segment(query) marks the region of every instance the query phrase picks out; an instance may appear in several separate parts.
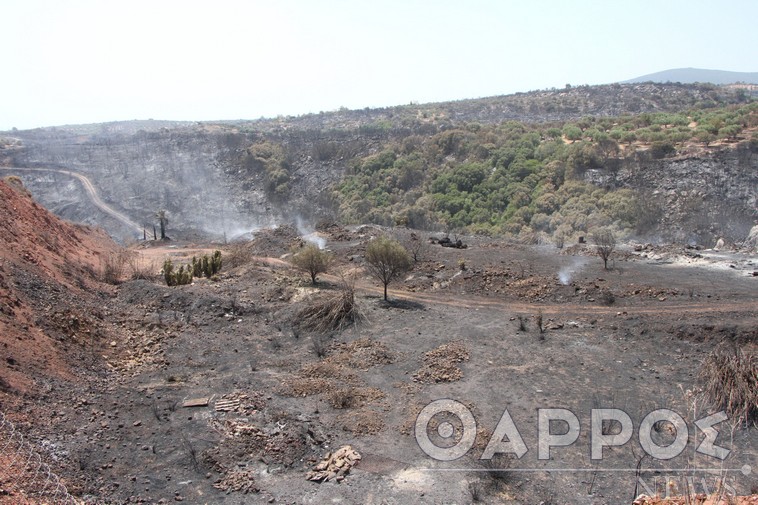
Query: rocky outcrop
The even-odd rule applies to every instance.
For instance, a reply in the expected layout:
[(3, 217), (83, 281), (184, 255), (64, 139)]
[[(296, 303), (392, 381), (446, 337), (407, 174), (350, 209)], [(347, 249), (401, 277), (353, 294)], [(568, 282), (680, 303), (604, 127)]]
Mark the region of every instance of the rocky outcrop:
[(758, 152), (754, 143), (743, 142), (736, 145), (725, 146), (710, 151), (667, 159), (652, 159), (643, 151), (632, 159), (625, 160), (617, 171), (605, 170), (591, 170), (586, 175), (588, 180), (598, 185), (615, 188), (632, 188), (648, 196), (651, 202), (661, 207), (662, 213), (654, 232), (665, 240), (713, 246), (720, 236), (732, 243), (742, 242), (758, 218)]
[(758, 225), (755, 225), (750, 231), (743, 245), (746, 250), (751, 251), (758, 252)]

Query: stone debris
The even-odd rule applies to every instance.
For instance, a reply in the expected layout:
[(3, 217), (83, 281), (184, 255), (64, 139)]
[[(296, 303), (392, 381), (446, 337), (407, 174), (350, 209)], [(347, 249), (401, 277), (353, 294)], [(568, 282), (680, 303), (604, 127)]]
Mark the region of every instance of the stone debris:
[(413, 375), (413, 380), (417, 382), (430, 384), (444, 382), (453, 382), (459, 380), (463, 377), (463, 371), (459, 368), (458, 364), (469, 360), (469, 353), (465, 346), (459, 342), (452, 342), (440, 346), (426, 353), (423, 358), (424, 366)]
[(240, 399), (221, 399), (215, 402), (215, 411), (220, 412), (228, 412), (236, 410), (240, 405)]
[(312, 471), (308, 472), (306, 479), (311, 481), (322, 482), (333, 480), (338, 482), (342, 481), (349, 472), (351, 468), (357, 464), (361, 459), (361, 455), (349, 445), (345, 445), (333, 453), (328, 453), (322, 461), (316, 465)]
[(203, 407), (208, 405), (210, 398), (208, 397), (204, 397), (202, 398), (198, 398), (188, 399), (183, 401), (182, 406), (184, 408), (199, 407)]
[(244, 494), (251, 493), (255, 493), (259, 492), (259, 488), (256, 487), (252, 470), (238, 469), (227, 474), (221, 479), (212, 484), (214, 488), (224, 491), (228, 494), (232, 492), (240, 492)]

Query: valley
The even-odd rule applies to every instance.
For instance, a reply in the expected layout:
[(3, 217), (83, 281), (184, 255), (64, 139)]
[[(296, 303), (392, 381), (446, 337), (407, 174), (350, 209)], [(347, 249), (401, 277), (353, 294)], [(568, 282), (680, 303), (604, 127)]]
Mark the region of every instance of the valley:
[[(714, 86), (631, 84), (551, 90), (477, 100), (242, 122), (184, 123), (141, 121), (8, 132), (0, 150), (2, 211), (9, 224), (0, 233), (0, 406), (5, 452), (0, 453), (0, 503), (422, 503), (631, 504), (640, 495), (680, 496), (757, 494), (758, 273), (756, 107), (748, 98)], [(385, 288), (372, 273), (369, 249), (380, 236), (398, 242), (413, 259)], [(166, 260), (179, 269), (219, 250), (224, 266), (213, 276), (196, 272), (191, 284), (167, 286)], [(314, 277), (295, 267), (293, 257), (312, 244), (330, 260)], [(626, 412), (631, 424), (592, 417), (602, 409)], [(645, 425), (649, 414), (663, 409), (682, 418)], [(453, 400), (457, 410), (423, 416), (441, 399)], [(612, 238), (606, 266), (599, 255), (601, 231)], [(702, 450), (706, 440), (729, 451), (723, 460)], [(702, 420), (720, 412), (726, 413), (711, 433)], [(469, 443), (456, 459), (439, 456)], [(650, 454), (679, 445), (672, 457)], [(44, 472), (26, 464), (38, 457)], [(515, 429), (526, 451), (517, 450)], [(602, 458), (593, 457), (600, 437)]]

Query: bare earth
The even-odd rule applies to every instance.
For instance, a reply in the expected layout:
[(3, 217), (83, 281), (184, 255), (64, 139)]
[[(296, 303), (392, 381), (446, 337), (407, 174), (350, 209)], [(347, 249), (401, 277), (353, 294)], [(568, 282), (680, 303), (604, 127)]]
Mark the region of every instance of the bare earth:
[[(88, 503), (448, 503), (630, 504), (640, 493), (683, 494), (690, 482), (698, 493), (724, 490), (746, 496), (758, 487), (756, 429), (721, 423), (717, 444), (732, 450), (724, 462), (694, 451), (703, 437), (693, 423), (711, 412), (698, 393), (698, 370), (705, 355), (722, 342), (754, 351), (758, 335), (758, 259), (754, 256), (658, 247), (626, 246), (614, 254), (613, 269), (607, 272), (589, 247), (573, 246), (563, 250), (508, 244), (492, 239), (466, 237), (467, 250), (429, 245), (423, 261), (404, 279), (391, 285), (389, 305), (381, 300), (381, 287), (363, 272), (361, 254), (376, 228), (349, 229), (333, 226), (321, 231), (338, 261), (316, 287), (280, 258), (302, 240), (289, 228), (261, 232), (249, 247), (249, 260), (242, 266), (224, 269), (217, 280), (200, 279), (190, 286), (168, 288), (157, 279), (125, 282), (101, 302), (100, 347), (75, 344), (105, 365), (86, 372), (69, 363), (72, 376), (47, 380), (48, 388), (27, 383), (28, 396), (13, 386), (3, 393), (3, 408), (25, 431), (74, 495)], [(476, 418), (477, 436), (473, 449), (453, 462), (436, 461), (421, 450), (413, 434), (417, 415), (430, 402), (445, 397), (465, 404)], [(312, 298), (337, 291), (340, 271), (355, 274), (358, 301), (366, 317), (362, 322), (324, 337), (326, 355), (318, 356), (313, 335), (296, 329), (298, 311)], [(691, 438), (681, 455), (667, 462), (644, 456), (636, 435), (643, 416), (663, 407), (683, 415)], [(617, 408), (629, 413), (636, 429), (632, 441), (621, 447), (605, 449), (602, 461), (590, 460), (590, 416), (592, 408)], [(552, 448), (550, 460), (538, 460), (538, 409), (565, 408), (575, 413), (582, 427), (576, 444)], [(490, 465), (479, 459), (506, 408), (529, 450), (519, 459), (497, 456)], [(362, 456), (341, 481), (313, 482), (305, 477), (326, 455), (348, 444)], [(173, 244), (136, 250), (158, 267), (168, 254), (175, 262), (218, 246)], [(665, 430), (654, 435), (661, 446), (674, 440)], [(451, 418), (454, 441), (460, 438), (460, 423)], [(433, 432), (442, 433), (443, 418), (429, 424)], [(240, 252), (223, 245), (225, 261)]]

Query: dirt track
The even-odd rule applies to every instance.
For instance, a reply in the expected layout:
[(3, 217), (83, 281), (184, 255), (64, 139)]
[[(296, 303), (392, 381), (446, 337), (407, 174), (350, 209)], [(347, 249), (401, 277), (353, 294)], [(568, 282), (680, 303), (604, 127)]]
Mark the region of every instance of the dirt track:
[(101, 199), (96, 188), (88, 177), (81, 173), (69, 170), (46, 168), (18, 168), (0, 167), (0, 170), (11, 172), (27, 171), (38, 172), (54, 172), (73, 177), (80, 181), (87, 195), (95, 206), (118, 220), (141, 235), (143, 232), (143, 227), (130, 219), (129, 217), (110, 206)]
[[(532, 302), (518, 302), (468, 295), (464, 297), (451, 295), (443, 292), (433, 293), (419, 293), (396, 289), (388, 289), (389, 296), (393, 298), (424, 303), (471, 309), (486, 308), (493, 308), (512, 311), (542, 312), (546, 314), (558, 314), (567, 313), (587, 315), (596, 314), (614, 314), (621, 313), (625, 315), (646, 314), (669, 314), (673, 311), (680, 313), (703, 313), (756, 311), (756, 301), (712, 300), (700, 302), (659, 302), (654, 306), (609, 307), (570, 303), (561, 304)], [(382, 287), (378, 287), (364, 275), (356, 282), (356, 289), (364, 294), (383, 295)], [(258, 256), (252, 260), (270, 265), (285, 268), (292, 268), (291, 264), (279, 258)], [(321, 274), (320, 278), (337, 284), (341, 279), (337, 275)]]

